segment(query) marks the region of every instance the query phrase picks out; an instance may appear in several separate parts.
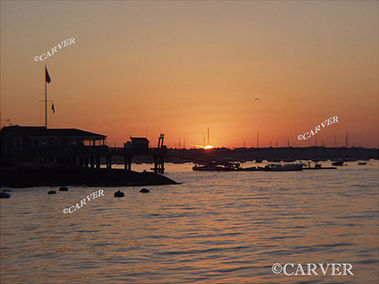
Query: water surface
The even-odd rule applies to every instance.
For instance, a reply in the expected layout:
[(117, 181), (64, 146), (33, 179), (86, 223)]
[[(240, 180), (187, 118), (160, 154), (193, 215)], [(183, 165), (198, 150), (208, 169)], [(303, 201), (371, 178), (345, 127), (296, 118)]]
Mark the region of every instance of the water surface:
[[(15, 189), (10, 199), (1, 199), (1, 283), (242, 283), (271, 283), (286, 282), (325, 283), (329, 282), (360, 283), (378, 283), (378, 201), (378, 161), (370, 161), (368, 166), (359, 166), (352, 162), (338, 170), (287, 172), (192, 172), (192, 164), (174, 165), (168, 163), (166, 175), (183, 184), (166, 186), (151, 186), (148, 194), (139, 193), (140, 187), (95, 188), (89, 187), (70, 187), (70, 192), (59, 192), (55, 195), (47, 195), (47, 191), (54, 188), (44, 187)], [(354, 276), (294, 276), (274, 275), (271, 268), (274, 263), (352, 263)], [(75, 204), (92, 192), (103, 188), (105, 196), (94, 199), (73, 214), (63, 214), (63, 209)], [(114, 198), (113, 194), (118, 189), (125, 193), (125, 198)], [(135, 169), (148, 169), (151, 165), (135, 165)]]

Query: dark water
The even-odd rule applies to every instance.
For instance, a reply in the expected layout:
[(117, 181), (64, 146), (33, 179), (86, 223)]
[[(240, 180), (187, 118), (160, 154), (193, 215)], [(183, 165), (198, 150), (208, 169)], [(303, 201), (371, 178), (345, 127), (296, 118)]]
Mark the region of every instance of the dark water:
[[(378, 283), (378, 266), (379, 208), (378, 175), (379, 163), (371, 160), (367, 166), (357, 166), (355, 162), (337, 170), (290, 172), (238, 172), (234, 173), (192, 172), (190, 164), (180, 165), (167, 165), (167, 175), (184, 184), (178, 185), (149, 187), (152, 192), (144, 194), (138, 192), (141, 187), (100, 188), (70, 187), (70, 192), (59, 192), (55, 195), (47, 195), (48, 188), (36, 188), (18, 189), (11, 193), (12, 199), (1, 199), (1, 283), (250, 283), (307, 282), (312, 283)], [(273, 263), (352, 263), (354, 276), (295, 276), (275, 275), (272, 271)], [(72, 214), (63, 214), (63, 209), (75, 204), (92, 192), (103, 188), (105, 196), (96, 198)], [(116, 199), (112, 195), (118, 188), (126, 193), (124, 198)], [(137, 165), (142, 169), (150, 166)]]

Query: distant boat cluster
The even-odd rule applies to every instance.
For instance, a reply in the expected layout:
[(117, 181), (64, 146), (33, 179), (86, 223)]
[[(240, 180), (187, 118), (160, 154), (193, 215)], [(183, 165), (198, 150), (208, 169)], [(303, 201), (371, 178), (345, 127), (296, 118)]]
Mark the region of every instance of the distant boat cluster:
[(303, 165), (301, 164), (269, 164), (263, 167), (255, 167), (241, 168), (239, 163), (230, 163), (230, 165), (224, 165), (226, 164), (220, 165), (215, 164), (199, 165), (201, 166), (195, 165), (193, 168), (194, 171), (299, 171), (303, 169)]
[[(236, 162), (212, 162), (208, 163), (196, 164), (192, 169), (195, 171), (290, 171), (313, 170), (321, 170), (338, 169), (334, 166), (345, 166), (344, 161), (341, 160), (332, 162), (333, 167), (327, 167), (323, 166), (316, 161), (314, 161), (314, 166), (311, 165), (311, 162), (305, 163), (286, 164), (276, 163), (270, 163), (264, 166), (257, 166), (242, 168), (240, 163)], [(363, 161), (358, 163), (358, 165), (366, 165), (366, 162)], [(256, 163), (262, 163), (262, 160), (256, 160)]]

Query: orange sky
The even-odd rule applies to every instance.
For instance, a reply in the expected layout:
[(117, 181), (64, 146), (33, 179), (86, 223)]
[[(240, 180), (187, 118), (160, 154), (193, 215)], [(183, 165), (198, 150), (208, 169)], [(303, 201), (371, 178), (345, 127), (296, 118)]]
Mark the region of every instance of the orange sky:
[[(260, 146), (287, 144), (287, 138), (293, 146), (314, 145), (316, 136), (319, 142), (334, 147), (334, 135), (339, 146), (345, 144), (345, 132), (349, 130), (349, 145), (378, 147), (378, 49), (379, 5), (377, 1), (245, 1), (221, 2), (131, 1), (21, 2), (1, 1), (1, 113), (3, 125), (8, 118), (13, 124), (28, 125), (43, 125), (44, 117), (42, 100), (44, 95), (44, 64), (47, 64), (52, 81), (48, 88), (49, 98), (55, 102), (56, 114), (49, 113), (49, 127), (74, 127), (107, 135), (109, 144), (119, 146), (131, 136), (148, 136), (155, 146), (160, 132), (165, 133), (167, 145), (174, 147), (185, 139), (187, 147), (202, 143), (209, 126), (211, 144), (221, 147), (255, 146), (258, 130)], [(328, 127), (306, 142), (297, 141), (296, 137), (333, 115), (338, 115), (341, 121)], [(70, 37), (75, 37), (76, 44), (65, 48), (43, 62), (36, 62), (32, 59)]]

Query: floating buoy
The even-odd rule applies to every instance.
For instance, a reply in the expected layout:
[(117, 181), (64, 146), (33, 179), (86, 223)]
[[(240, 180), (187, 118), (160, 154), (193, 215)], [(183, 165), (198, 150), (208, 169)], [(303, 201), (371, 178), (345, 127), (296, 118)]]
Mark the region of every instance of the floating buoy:
[(69, 190), (68, 187), (64, 186), (63, 186), (59, 188), (59, 191), (68, 191)]
[(118, 191), (114, 193), (114, 197), (124, 197), (124, 193), (119, 190)]
[(9, 198), (12, 196), (10, 194), (2, 191), (0, 193), (0, 198)]
[(139, 191), (142, 193), (148, 193), (151, 191), (149, 189), (145, 188), (144, 188)]
[(49, 194), (56, 194), (56, 191), (52, 190), (47, 193)]

